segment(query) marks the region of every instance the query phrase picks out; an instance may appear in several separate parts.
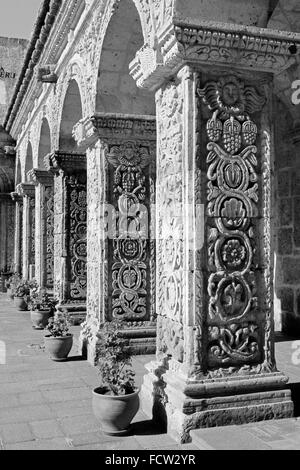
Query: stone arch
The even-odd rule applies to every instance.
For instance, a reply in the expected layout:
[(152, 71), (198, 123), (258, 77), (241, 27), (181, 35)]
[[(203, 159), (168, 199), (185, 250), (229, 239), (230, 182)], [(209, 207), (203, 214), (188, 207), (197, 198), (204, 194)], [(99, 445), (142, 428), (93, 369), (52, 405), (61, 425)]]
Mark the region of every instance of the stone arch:
[(17, 186), (20, 182), (21, 184), (22, 178), (22, 168), (20, 156), (18, 153), (16, 160), (16, 164), (15, 181), (15, 186)]
[(83, 112), (81, 95), (77, 80), (73, 77), (69, 82), (67, 91), (64, 98), (61, 116), (59, 131), (59, 135), (58, 146), (59, 150), (64, 151), (76, 151), (77, 145), (73, 137), (73, 128), (76, 123), (83, 118)]
[[(58, 89), (56, 103), (56, 115), (55, 120), (53, 123), (53, 132), (52, 136), (54, 148), (55, 149), (59, 148), (62, 127), (65, 117), (64, 113), (66, 110), (65, 104), (70, 97), (70, 93), (76, 88), (77, 103), (80, 102), (81, 114), (80, 119), (84, 116), (88, 116), (89, 112), (88, 101), (87, 97), (88, 95), (86, 88), (86, 80), (82, 68), (81, 60), (75, 57), (69, 65), (67, 70), (63, 76), (63, 81), (58, 84)], [(75, 119), (73, 125), (76, 124)]]
[(134, 58), (136, 54), (143, 46), (145, 41), (140, 13), (137, 8), (138, 3), (131, 0), (124, 0), (117, 4), (109, 18), (102, 44), (98, 73), (95, 106), (96, 112), (101, 112), (142, 115), (155, 115), (155, 102), (153, 94), (145, 90), (138, 88), (135, 81), (129, 74), (129, 65)]
[[(94, 14), (90, 26), (86, 32), (81, 45), (79, 48), (85, 56), (85, 68), (88, 72), (88, 77), (89, 85), (88, 85), (90, 101), (90, 110), (89, 114), (93, 114), (97, 108), (96, 103), (98, 95), (97, 91), (99, 83), (98, 78), (98, 74), (102, 57), (103, 46), (111, 20), (120, 7), (124, 6), (125, 1), (115, 0), (109, 0), (106, 4), (104, 10), (101, 6)], [(138, 15), (143, 38), (142, 47), (150, 45), (152, 48), (156, 41), (154, 17), (149, 3), (142, 0), (131, 0), (131, 3), (134, 5)], [(127, 23), (124, 20), (122, 27)], [(126, 27), (128, 30), (128, 23)]]
[(24, 172), (22, 180), (23, 182), (27, 182), (28, 180), (27, 174), (29, 170), (31, 170), (33, 167), (33, 149), (32, 145), (30, 141), (28, 141), (27, 146), (26, 154), (25, 159), (25, 165)]
[(45, 170), (44, 159), (45, 156), (51, 152), (51, 132), (49, 122), (47, 118), (43, 116), (40, 129), (40, 135), (38, 147), (38, 152), (37, 167), (40, 169)]

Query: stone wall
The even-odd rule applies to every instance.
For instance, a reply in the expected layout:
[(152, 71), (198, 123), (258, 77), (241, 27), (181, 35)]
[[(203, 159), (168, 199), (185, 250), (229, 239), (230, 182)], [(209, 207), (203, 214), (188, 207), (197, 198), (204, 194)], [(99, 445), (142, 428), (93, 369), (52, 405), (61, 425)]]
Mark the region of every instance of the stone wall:
[(14, 88), (16, 86), (18, 78), (24, 59), (28, 43), (28, 41), (24, 39), (4, 38), (0, 36), (0, 123), (3, 122), (8, 106), (13, 94)]
[(276, 244), (275, 302), (275, 328), (293, 336), (300, 334), (300, 162), (299, 158), (300, 150), (300, 132), (297, 143), (297, 131), (289, 132), (293, 125), (292, 119), (281, 104), (276, 115), (281, 117), (277, 123), (276, 156), (275, 172), (276, 176), (276, 205), (277, 217), (275, 222)]

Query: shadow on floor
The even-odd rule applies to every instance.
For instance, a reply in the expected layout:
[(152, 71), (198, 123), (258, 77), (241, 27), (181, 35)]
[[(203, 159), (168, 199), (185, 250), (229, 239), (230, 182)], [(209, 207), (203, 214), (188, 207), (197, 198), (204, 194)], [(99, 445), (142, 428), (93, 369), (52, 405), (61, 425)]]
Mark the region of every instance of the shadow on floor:
[(165, 432), (158, 425), (153, 422), (153, 420), (144, 420), (146, 421), (141, 421), (133, 423), (130, 427), (130, 429), (129, 434), (133, 436), (134, 435), (141, 435), (139, 436), (146, 435), (155, 435), (164, 434)]
[(288, 342), (299, 340), (300, 340), (300, 337), (298, 336), (289, 336), (284, 334), (280, 332), (276, 332), (275, 335), (275, 343)]
[(67, 357), (66, 362), (71, 362), (86, 361), (86, 358), (84, 356), (80, 355), (76, 356), (73, 356)]
[(300, 382), (296, 383), (292, 383), (288, 384), (289, 389), (290, 388), (292, 396), (292, 400), (294, 403), (294, 416), (296, 417), (300, 417)]

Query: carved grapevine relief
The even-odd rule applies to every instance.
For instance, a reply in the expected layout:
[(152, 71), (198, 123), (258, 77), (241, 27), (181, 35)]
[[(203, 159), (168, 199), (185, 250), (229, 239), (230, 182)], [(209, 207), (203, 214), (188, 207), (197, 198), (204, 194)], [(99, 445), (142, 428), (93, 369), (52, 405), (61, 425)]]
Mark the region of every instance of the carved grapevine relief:
[(213, 114), (205, 126), (209, 140), (207, 162), (208, 193), (207, 200), (208, 234), (208, 254), (209, 274), (208, 283), (209, 305), (208, 358), (209, 367), (247, 363), (260, 360), (259, 343), (259, 323), (250, 322), (249, 315), (256, 314), (258, 306), (256, 269), (254, 259), (257, 248), (257, 235), (254, 220), (259, 214), (259, 188), (257, 150), (256, 144), (258, 133), (257, 125), (250, 119), (252, 114), (262, 109), (265, 99), (252, 87), (246, 85), (234, 76), (228, 76), (215, 81), (211, 81), (198, 91), (199, 96)]
[(109, 242), (112, 246), (113, 253), (111, 270), (112, 282), (112, 317), (129, 321), (140, 321), (149, 319), (149, 315), (147, 302), (149, 269), (149, 255), (148, 210), (149, 190), (147, 180), (148, 168), (151, 162), (151, 153), (147, 144), (139, 144), (134, 141), (128, 141), (118, 145), (112, 145), (107, 154), (107, 160), (114, 169), (113, 174), (113, 190), (116, 213), (116, 231), (113, 237)]

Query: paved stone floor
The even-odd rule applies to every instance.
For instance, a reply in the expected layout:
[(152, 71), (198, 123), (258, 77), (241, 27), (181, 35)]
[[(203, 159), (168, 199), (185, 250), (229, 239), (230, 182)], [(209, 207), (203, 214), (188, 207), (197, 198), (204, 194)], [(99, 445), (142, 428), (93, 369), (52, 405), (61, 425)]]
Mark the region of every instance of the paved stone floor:
[[(100, 430), (91, 410), (91, 391), (98, 383), (97, 370), (77, 356), (76, 346), (73, 348), (68, 361), (61, 363), (50, 361), (43, 349), (43, 331), (32, 330), (29, 312), (18, 312), (2, 293), (0, 299), (0, 341), (6, 342), (6, 364), (0, 364), (0, 450), (27, 450), (49, 449), (82, 450), (86, 449), (117, 450), (132, 450), (151, 449), (160, 450), (233, 449), (300, 449), (300, 418), (265, 422), (248, 425), (198, 430), (194, 435), (193, 443), (179, 446), (168, 434), (163, 434), (153, 426), (151, 420), (140, 411), (134, 421), (130, 435), (121, 438), (106, 436)], [(299, 408), (300, 396), (300, 367), (292, 364), (292, 342), (280, 337), (276, 345), (278, 367), (289, 375), (293, 395), (296, 405), (296, 415), (300, 416)], [(141, 383), (145, 364), (150, 357), (137, 357), (134, 363), (137, 374), (137, 383)]]

